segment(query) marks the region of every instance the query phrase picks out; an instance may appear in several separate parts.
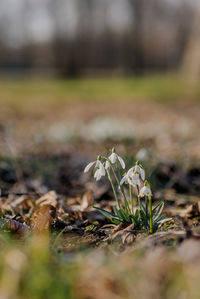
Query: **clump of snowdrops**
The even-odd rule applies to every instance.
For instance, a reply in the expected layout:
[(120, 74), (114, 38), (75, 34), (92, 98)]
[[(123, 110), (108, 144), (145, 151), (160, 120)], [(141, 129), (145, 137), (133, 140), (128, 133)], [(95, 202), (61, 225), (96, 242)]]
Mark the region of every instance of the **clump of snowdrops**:
[(94, 170), (94, 177), (98, 182), (103, 176), (107, 176), (110, 182), (116, 202), (116, 204), (113, 208), (113, 214), (107, 211), (98, 207), (94, 207), (97, 209), (114, 224), (118, 224), (122, 223), (129, 224), (134, 223), (134, 227), (139, 230), (143, 229), (151, 234), (157, 231), (166, 217), (162, 213), (164, 206), (164, 202), (161, 202), (154, 207), (152, 205), (152, 193), (150, 185), (145, 178), (145, 170), (138, 160), (129, 170), (125, 171), (126, 166), (124, 161), (116, 152), (113, 147), (110, 157), (98, 156), (96, 161), (90, 162), (85, 168), (84, 172), (87, 173), (92, 167)]

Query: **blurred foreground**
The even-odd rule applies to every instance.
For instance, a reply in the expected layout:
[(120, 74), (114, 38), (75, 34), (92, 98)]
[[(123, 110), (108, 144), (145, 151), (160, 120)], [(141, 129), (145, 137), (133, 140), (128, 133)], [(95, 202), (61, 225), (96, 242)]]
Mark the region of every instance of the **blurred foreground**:
[[(73, 252), (62, 255), (54, 251), (49, 252), (49, 243), (48, 238), (41, 237), (34, 237), (24, 245), (18, 244), (8, 244), (6, 240), (1, 237), (1, 276), (0, 295), (2, 299), (7, 298), (91, 298), (99, 299), (107, 298), (142, 298), (147, 299), (154, 298), (158, 299), (167, 298), (176, 298), (180, 299), (185, 298), (195, 299), (199, 298), (199, 280), (200, 270), (199, 241), (192, 240), (188, 240), (179, 245), (177, 250), (172, 249), (168, 249), (163, 245), (155, 247), (150, 237), (138, 247), (128, 250), (124, 253), (119, 255), (112, 246), (109, 248), (104, 249), (82, 250), (75, 256)], [(168, 239), (169, 244), (176, 241)]]

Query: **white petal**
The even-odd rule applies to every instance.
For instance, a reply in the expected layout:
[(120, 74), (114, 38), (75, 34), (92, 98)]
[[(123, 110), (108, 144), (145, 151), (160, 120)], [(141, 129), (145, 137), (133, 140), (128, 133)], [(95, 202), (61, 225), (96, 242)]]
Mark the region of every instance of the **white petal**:
[(85, 173), (89, 171), (92, 166), (96, 163), (96, 161), (92, 161), (94, 162), (91, 162), (85, 167), (84, 172)]
[(99, 169), (98, 168), (94, 174), (94, 178), (96, 179), (96, 181), (100, 180), (101, 176)]
[(147, 187), (146, 186), (142, 187), (142, 189), (140, 191), (139, 195), (142, 197), (147, 196), (151, 196), (152, 194), (151, 190)]
[(137, 173), (140, 173), (140, 166), (136, 165), (133, 167), (133, 171)]
[(143, 197), (144, 195), (145, 187), (142, 187), (139, 193), (139, 196)]
[(100, 161), (99, 168), (100, 166), (99, 170), (102, 176), (104, 176), (106, 173), (105, 169), (102, 163)]
[(105, 169), (107, 170), (110, 166), (110, 164), (107, 160), (105, 164)]
[(121, 157), (117, 155), (117, 157), (123, 169), (125, 169), (125, 165), (124, 161)]
[(98, 173), (98, 168), (94, 173), (94, 177), (96, 180), (96, 177)]
[(117, 154), (116, 153), (112, 153), (109, 157), (109, 159), (113, 165), (116, 161), (117, 159)]
[(127, 176), (132, 175), (130, 174), (134, 172), (134, 167), (132, 167), (128, 170), (127, 175)]
[(97, 160), (96, 163), (95, 167), (97, 168), (101, 167), (100, 166), (101, 161), (99, 160)]
[(127, 179), (127, 175), (126, 175), (121, 179), (120, 184), (120, 185), (124, 184), (124, 183)]
[(133, 177), (133, 181), (134, 181), (136, 185), (140, 185), (140, 179), (138, 174), (134, 174)]
[(132, 181), (129, 177), (128, 179), (128, 184), (133, 186), (137, 185), (133, 182), (135, 181)]
[(150, 196), (152, 196), (152, 192), (151, 189), (150, 189), (147, 187), (149, 195)]
[(140, 185), (140, 182), (139, 175), (135, 174), (131, 174), (133, 175), (129, 175), (128, 179), (128, 183), (132, 185), (132, 186), (139, 185)]
[(105, 175), (106, 173), (105, 169), (102, 163), (100, 162), (102, 161), (98, 161), (98, 167), (99, 167), (94, 174), (94, 179), (95, 177), (96, 181), (98, 181), (102, 178), (101, 177)]
[(144, 168), (143, 170), (140, 166), (140, 174), (143, 181), (145, 180), (145, 173)]

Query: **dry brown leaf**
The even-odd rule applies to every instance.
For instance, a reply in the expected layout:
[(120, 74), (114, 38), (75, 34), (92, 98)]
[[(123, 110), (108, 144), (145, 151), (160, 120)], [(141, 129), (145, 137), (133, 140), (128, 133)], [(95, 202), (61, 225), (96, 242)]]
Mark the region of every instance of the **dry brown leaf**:
[(9, 219), (6, 223), (6, 226), (12, 231), (20, 234), (24, 234), (28, 232), (29, 231), (29, 227), (25, 224), (22, 223), (18, 221), (13, 219)]
[(197, 217), (195, 216), (200, 216), (200, 201), (199, 201), (195, 203), (194, 203), (188, 207), (186, 211), (186, 215), (190, 218)]
[(48, 231), (51, 223), (53, 221), (53, 217), (55, 213), (55, 208), (51, 205), (43, 205), (39, 207), (35, 210), (30, 220), (31, 222), (31, 226), (34, 232), (36, 233), (40, 233), (44, 231)]
[(89, 192), (84, 193), (83, 197), (80, 200), (80, 204), (78, 205), (79, 204), (69, 205), (71, 206), (67, 209), (73, 212), (82, 212), (86, 210), (90, 204), (91, 202), (91, 190), (87, 191)]
[(57, 203), (58, 197), (55, 191), (53, 190), (51, 191), (50, 191), (38, 199), (36, 200), (36, 204), (42, 206), (46, 205), (50, 205), (54, 207), (56, 207), (58, 202)]
[(109, 240), (109, 239), (113, 241), (120, 240), (118, 241), (123, 243), (121, 244), (124, 244), (129, 245), (133, 243), (136, 237), (134, 230), (134, 224), (129, 225), (129, 226), (124, 228), (123, 224), (121, 224), (118, 226), (113, 230), (114, 232), (110, 237), (105, 240)]
[(80, 208), (82, 212), (83, 211), (86, 210), (89, 205), (90, 205), (91, 201), (91, 190), (90, 190), (83, 195)]

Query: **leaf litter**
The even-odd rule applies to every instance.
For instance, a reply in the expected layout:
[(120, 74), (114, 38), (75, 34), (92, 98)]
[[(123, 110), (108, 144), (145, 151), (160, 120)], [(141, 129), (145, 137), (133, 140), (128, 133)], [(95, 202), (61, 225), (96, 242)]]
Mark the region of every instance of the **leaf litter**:
[[(64, 238), (71, 239), (70, 234), (76, 237), (77, 248), (87, 243), (97, 246), (102, 242), (107, 243), (119, 242), (124, 247), (132, 245), (136, 243), (144, 233), (136, 230), (133, 225), (125, 226), (117, 225), (109, 226), (109, 222), (103, 215), (93, 208), (94, 202), (101, 208), (112, 211), (114, 204), (110, 190), (108, 186), (100, 183), (97, 187), (94, 183), (87, 184), (89, 181), (83, 182), (82, 190), (87, 190), (88, 186), (90, 187), (88, 192), (79, 193), (75, 196), (62, 194), (58, 194), (55, 190), (49, 191), (39, 197), (37, 189), (24, 195), (10, 193), (6, 196), (2, 194), (0, 203), (1, 213), (1, 226), (14, 233), (21, 235), (34, 232), (39, 233), (46, 231), (52, 232), (52, 240), (61, 233), (56, 243), (57, 244)], [(190, 229), (192, 238), (197, 238), (200, 231), (199, 226), (200, 212), (199, 199), (197, 195), (182, 195), (176, 191), (179, 191), (171, 187), (155, 192), (155, 203), (164, 198), (166, 205), (165, 212), (167, 212), (169, 220), (163, 224), (161, 229), (163, 234), (161, 239), (169, 239), (169, 236), (177, 240), (177, 231), (181, 232), (180, 238), (187, 239), (187, 230)], [(150, 238), (157, 240), (159, 238), (155, 235)], [(161, 176), (158, 174), (158, 182)], [(188, 173), (193, 172), (189, 169)]]

